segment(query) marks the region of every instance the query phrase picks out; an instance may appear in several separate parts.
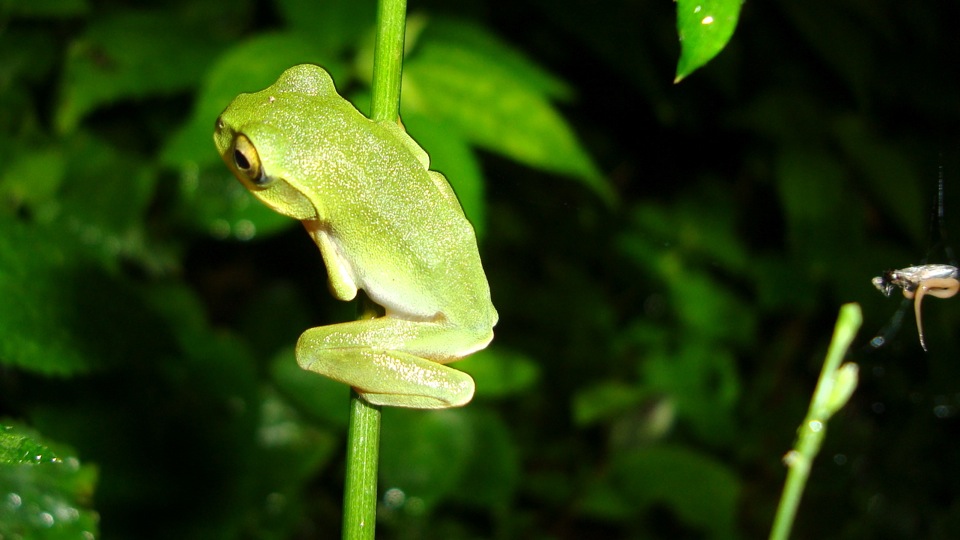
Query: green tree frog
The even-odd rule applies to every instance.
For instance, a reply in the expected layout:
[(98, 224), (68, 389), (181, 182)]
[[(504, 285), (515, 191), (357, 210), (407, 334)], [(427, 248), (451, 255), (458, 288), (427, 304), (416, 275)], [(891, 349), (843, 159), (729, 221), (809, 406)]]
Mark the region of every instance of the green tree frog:
[(352, 386), (371, 404), (427, 409), (461, 406), (473, 399), (474, 381), (469, 375), (445, 365), (488, 346), (498, 319), (481, 262), (474, 232), (445, 176), (429, 169), (429, 156), (396, 122), (372, 122), (338, 94), (329, 73), (316, 65), (290, 67), (266, 90), (237, 96), (216, 121), (214, 142), (226, 165), (249, 191), (273, 210), (301, 221), (321, 251), (333, 296), (344, 301), (352, 300), (361, 289), (384, 310), (383, 316), (307, 329), (297, 342), (296, 355), (300, 366)]

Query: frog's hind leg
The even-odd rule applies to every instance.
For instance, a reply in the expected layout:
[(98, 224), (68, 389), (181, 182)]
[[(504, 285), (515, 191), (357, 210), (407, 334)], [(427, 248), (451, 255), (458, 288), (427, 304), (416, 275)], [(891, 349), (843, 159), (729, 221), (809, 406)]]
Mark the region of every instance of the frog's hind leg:
[[(368, 402), (374, 405), (403, 407), (421, 409), (436, 409), (462, 406), (470, 402), (474, 394), (475, 386), (473, 379), (464, 372), (410, 354), (397, 351), (356, 350), (342, 349), (324, 351), (323, 355), (310, 355), (310, 363), (302, 361), (305, 357), (298, 354), (298, 360), (305, 369), (318, 372), (351, 386)], [(298, 353), (303, 350), (298, 346)]]
[(915, 292), (914, 305), (920, 343), (925, 352), (927, 349), (922, 326), (921, 313), (921, 305), (922, 299), (925, 295), (929, 295), (940, 298), (949, 298), (957, 294), (960, 289), (960, 281), (954, 278), (934, 278), (921, 281)]
[(299, 340), (296, 349), (297, 361), (303, 369), (315, 372), (351, 386), (371, 404), (426, 409), (432, 409), (462, 406), (472, 399), (475, 388), (473, 379), (467, 374), (443, 365), (471, 352), (472, 335), (456, 332), (456, 327), (427, 322), (417, 322), (384, 317), (313, 328), (305, 331)]

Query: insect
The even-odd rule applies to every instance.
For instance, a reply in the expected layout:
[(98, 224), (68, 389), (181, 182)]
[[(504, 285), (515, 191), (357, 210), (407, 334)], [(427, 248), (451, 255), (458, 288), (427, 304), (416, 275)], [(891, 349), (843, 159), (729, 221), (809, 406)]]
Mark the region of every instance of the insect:
[[(929, 295), (940, 298), (949, 298), (957, 294), (960, 289), (960, 269), (952, 265), (940, 264), (931, 264), (884, 272), (883, 275), (872, 279), (873, 285), (888, 298), (897, 287), (901, 288), (905, 298), (913, 300), (919, 338), (922, 348), (927, 351), (922, 324), (921, 313), (921, 303), (924, 296)], [(870, 343), (877, 348), (885, 342), (884, 336), (878, 336)], [(896, 323), (899, 327), (899, 316)]]
[[(872, 279), (872, 283), (880, 292), (889, 298), (895, 289), (900, 288), (906, 300), (888, 325), (875, 337), (871, 340), (870, 345), (875, 348), (883, 346), (887, 342), (887, 337), (898, 329), (903, 315), (903, 310), (909, 302), (913, 300), (920, 345), (927, 352), (922, 323), (921, 310), (922, 299), (928, 295), (940, 298), (949, 298), (960, 292), (960, 270), (957, 266), (945, 264), (922, 264), (897, 270), (887, 271), (881, 275)], [(938, 244), (943, 244), (948, 256), (953, 259), (952, 250), (947, 246), (943, 220), (943, 176), (941, 168), (938, 183), (938, 192), (935, 216), (941, 237)]]

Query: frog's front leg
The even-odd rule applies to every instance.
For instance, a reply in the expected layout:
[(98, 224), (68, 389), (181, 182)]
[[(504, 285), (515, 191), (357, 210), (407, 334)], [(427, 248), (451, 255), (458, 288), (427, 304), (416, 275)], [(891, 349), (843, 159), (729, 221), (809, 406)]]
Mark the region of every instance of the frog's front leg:
[(309, 329), (301, 335), (296, 348), (297, 361), (302, 368), (321, 374), (354, 387), (361, 396), (372, 404), (427, 409), (455, 407), (469, 403), (474, 393), (474, 382), (470, 375), (443, 365), (484, 347), (492, 338), (492, 331), (474, 332), (445, 321), (414, 321), (387, 316), (355, 321)]

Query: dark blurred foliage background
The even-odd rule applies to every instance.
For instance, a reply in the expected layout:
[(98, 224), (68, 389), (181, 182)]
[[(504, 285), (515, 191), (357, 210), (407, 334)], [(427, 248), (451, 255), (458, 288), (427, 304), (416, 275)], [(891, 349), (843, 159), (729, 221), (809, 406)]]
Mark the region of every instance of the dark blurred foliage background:
[[(491, 348), (455, 365), (475, 375), (476, 401), (458, 411), (384, 411), (378, 532), (381, 538), (750, 538), (766, 536), (786, 471), (781, 462), (805, 413), (840, 304), (860, 302), (866, 321), (849, 359), (861, 365), (860, 387), (832, 422), (796, 522), (796, 538), (955, 538), (959, 536), (957, 414), (960, 403), (960, 303), (928, 299), (923, 311), (929, 354), (920, 349), (911, 312), (884, 349), (864, 346), (901, 306), (869, 284), (881, 271), (922, 262), (951, 262), (930, 219), (940, 169), (945, 179), (946, 240), (960, 235), (960, 63), (956, 2), (785, 1), (744, 3), (735, 35), (719, 57), (674, 85), (679, 50), (674, 3), (633, 0), (470, 2), (411, 1), (402, 108), (404, 124), (451, 180), (476, 227), (500, 322)], [(331, 299), (317, 249), (298, 225), (258, 205), (223, 168), (210, 140), (214, 118), (237, 92), (262, 89), (295, 62), (327, 66), (342, 93), (363, 108), (368, 92), (375, 9), (371, 1), (164, 1), (151, 4), (45, 0), (0, 4), (0, 458), (0, 538), (116, 538), (327, 538), (339, 532), (347, 390), (296, 368), (291, 348), (304, 328), (350, 319), (356, 308)]]

